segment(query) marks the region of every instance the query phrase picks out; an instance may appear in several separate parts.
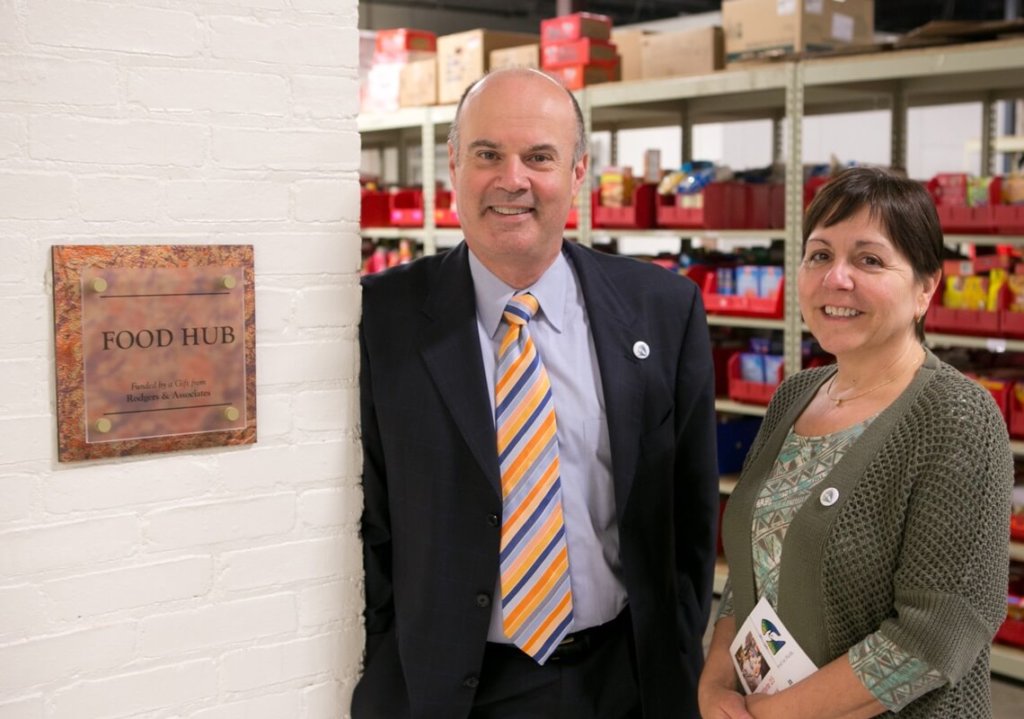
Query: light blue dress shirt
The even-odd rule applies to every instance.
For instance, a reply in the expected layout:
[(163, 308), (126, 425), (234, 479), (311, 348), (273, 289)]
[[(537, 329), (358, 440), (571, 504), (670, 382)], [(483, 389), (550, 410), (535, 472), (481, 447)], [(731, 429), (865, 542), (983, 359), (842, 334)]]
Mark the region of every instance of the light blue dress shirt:
[[(604, 398), (596, 354), (582, 292), (576, 275), (562, 253), (535, 284), (523, 291), (535, 295), (541, 308), (529, 325), (529, 331), (550, 377), (556, 416), (563, 506), (574, 608), (573, 632), (613, 620), (628, 602), (622, 579), (609, 439)], [(516, 291), (492, 274), (470, 251), (469, 260), (475, 291), (479, 337), (493, 415), (496, 357), (503, 333), (502, 314), (507, 301)], [(502, 629), (500, 579), (495, 592), (488, 641), (509, 643)]]

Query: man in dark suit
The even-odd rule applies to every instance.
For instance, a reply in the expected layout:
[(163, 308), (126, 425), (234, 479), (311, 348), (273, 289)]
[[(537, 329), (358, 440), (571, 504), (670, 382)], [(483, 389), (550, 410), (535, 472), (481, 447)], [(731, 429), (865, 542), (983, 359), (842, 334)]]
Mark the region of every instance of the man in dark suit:
[[(434, 719), (696, 717), (696, 686), (703, 660), (702, 637), (710, 609), (718, 502), (713, 373), (705, 315), (696, 284), (653, 265), (601, 254), (562, 240), (566, 219), (589, 166), (582, 115), (571, 93), (537, 70), (507, 70), (490, 74), (467, 90), (458, 108), (449, 139), (450, 170), (465, 241), (453, 250), (364, 279), (361, 371), (367, 640), (364, 673), (354, 692), (352, 711), (354, 719), (430, 718)], [(523, 648), (510, 628), (511, 582), (506, 583), (506, 527), (512, 522), (505, 453), (499, 463), (495, 384), (504, 385), (503, 339), (513, 323), (505, 302), (523, 295), (540, 306), (517, 341), (534, 343), (557, 421), (557, 439), (545, 447), (557, 455), (552, 492), (564, 574), (550, 582), (563, 591), (557, 618), (535, 621), (542, 650)]]

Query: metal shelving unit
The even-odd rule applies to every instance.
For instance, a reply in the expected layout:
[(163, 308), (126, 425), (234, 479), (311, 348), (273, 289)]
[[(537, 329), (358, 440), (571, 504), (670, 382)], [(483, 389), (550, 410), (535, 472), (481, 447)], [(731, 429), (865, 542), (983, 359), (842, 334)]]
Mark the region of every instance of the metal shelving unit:
[[(802, 328), (797, 307), (795, 279), (800, 257), (803, 203), (801, 148), (804, 116), (881, 109), (892, 112), (891, 165), (905, 168), (907, 113), (913, 107), (975, 101), (982, 105), (982, 127), (992, 129), (996, 101), (1024, 97), (1024, 41), (1015, 39), (959, 45), (774, 63), (718, 72), (713, 75), (603, 84), (577, 92), (588, 132), (647, 127), (677, 127), (681, 133), (684, 158), (689, 156), (692, 126), (701, 123), (770, 118), (773, 122), (773, 149), (776, 159), (786, 161), (786, 229), (741, 233), (785, 240), (785, 317), (779, 321), (717, 316), (709, 317), (712, 325), (782, 330), (787, 375), (800, 369)], [(406, 109), (383, 116), (360, 115), (358, 125), (365, 148), (399, 147), (399, 175), (405, 172), (404, 159), (408, 146), (432, 147), (444, 140), (455, 110), (454, 105)], [(426, 226), (421, 229), (377, 228), (363, 231), (369, 237), (410, 237), (422, 242), (426, 254), (460, 240), (458, 230), (439, 230), (433, 226), (435, 152), (427, 152), (421, 157)], [(930, 333), (931, 345), (974, 347), (996, 351), (1024, 351), (1024, 341)], [(992, 671), (1024, 681), (1024, 651), (994, 644), (992, 654)], [(949, 245), (1024, 244), (1024, 237), (981, 235), (948, 235)], [(570, 234), (582, 244), (591, 245), (594, 236), (612, 234), (592, 229), (588, 201), (579, 203), (579, 228)], [(985, 130), (981, 150), (981, 173), (991, 172), (995, 153), (993, 133)], [(759, 416), (766, 408), (718, 399), (718, 411)], [(700, 234), (672, 230), (622, 231), (618, 234), (680, 237)], [(1024, 562), (1024, 544), (1010, 543), (1011, 558)], [(1014, 453), (1024, 458), (1024, 442), (1013, 442)], [(734, 233), (703, 231), (704, 235), (739, 236)], [(589, 176), (580, 196), (590, 198)], [(725, 574), (716, 572), (716, 592)]]

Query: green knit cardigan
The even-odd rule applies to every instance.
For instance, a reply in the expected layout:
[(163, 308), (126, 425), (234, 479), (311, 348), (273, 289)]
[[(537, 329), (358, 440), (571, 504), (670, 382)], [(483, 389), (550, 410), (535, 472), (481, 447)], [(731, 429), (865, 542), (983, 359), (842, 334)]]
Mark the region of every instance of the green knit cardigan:
[[(948, 683), (908, 704), (898, 716), (918, 718), (982, 719), (991, 716), (989, 664), (990, 642), (1006, 613), (1010, 500), (1014, 469), (1005, 423), (990, 393), (929, 352), (908, 388), (874, 420), (823, 481), (816, 486), (787, 529), (781, 557), (777, 614), (818, 667), (846, 653), (850, 647), (876, 630), (941, 673)], [(802, 371), (784, 381), (775, 393), (723, 518), (723, 541), (729, 565), (737, 624), (750, 613), (756, 601), (751, 550), (752, 508), (787, 433), (820, 386), (835, 373), (834, 365)], [(828, 487), (838, 489), (839, 500), (827, 507), (819, 499)]]

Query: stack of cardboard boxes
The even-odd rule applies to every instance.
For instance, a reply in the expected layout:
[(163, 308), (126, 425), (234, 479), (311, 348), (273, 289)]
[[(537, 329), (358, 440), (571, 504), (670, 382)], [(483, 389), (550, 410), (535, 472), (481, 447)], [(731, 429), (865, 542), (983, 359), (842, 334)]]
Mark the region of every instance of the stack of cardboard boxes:
[(361, 109), (365, 112), (393, 112), (400, 107), (403, 73), (408, 66), (425, 67), (433, 65), (436, 49), (436, 35), (428, 31), (401, 28), (380, 30), (376, 33), (373, 61), (361, 90)]
[(726, 56), (728, 63), (834, 50), (859, 45), (871, 45), (874, 40), (874, 0), (816, 0), (812, 2), (784, 2), (780, 0), (724, 0), (721, 10), (725, 36)]
[(491, 57), (494, 50), (537, 43), (537, 36), (525, 33), (498, 32), (481, 29), (443, 36), (438, 39), (438, 103), (443, 104), (457, 103), (466, 87), (480, 78), (491, 68)]
[(437, 37), (428, 31), (408, 29), (379, 30), (363, 98), (364, 112), (389, 112), (401, 107), (457, 103), (466, 87), (492, 69), (510, 67), (542, 68), (572, 90), (602, 82), (711, 74), (731, 62), (747, 62), (866, 45), (873, 42), (874, 0), (817, 0), (813, 2), (783, 2), (779, 0), (725, 0), (722, 4), (722, 26), (707, 26), (669, 32), (657, 32), (628, 28), (613, 29), (609, 16), (582, 12), (541, 20), (539, 35), (479, 29)]
[(541, 21), (540, 65), (543, 70), (558, 79), (570, 90), (577, 90), (587, 85), (618, 80), (620, 60), (615, 45), (610, 42), (612, 23), (609, 17), (592, 13), (578, 12)]

